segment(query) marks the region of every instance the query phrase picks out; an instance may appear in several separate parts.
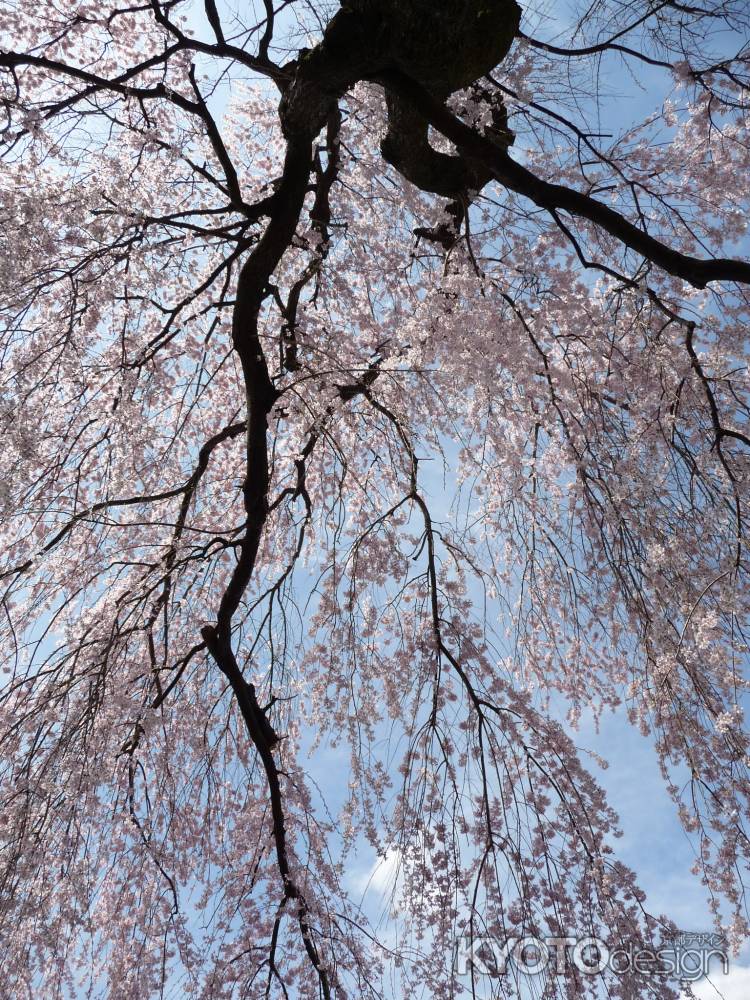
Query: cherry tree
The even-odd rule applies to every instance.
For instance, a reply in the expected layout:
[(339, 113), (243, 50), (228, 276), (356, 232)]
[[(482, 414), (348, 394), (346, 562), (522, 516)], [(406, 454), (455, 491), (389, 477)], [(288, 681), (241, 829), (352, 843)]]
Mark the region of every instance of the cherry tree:
[[(718, 926), (736, 947), (746, 938), (750, 746), (743, 725), (748, 653), (748, 285), (750, 57), (746, 0), (602, 0), (558, 10), (506, 0), (266, 0), (239, 4), (177, 0), (2, 0), (0, 7), (1, 192), (2, 652), (0, 695), (0, 995), (17, 998), (514, 996), (514, 978), (459, 974), (453, 948), (458, 938), (596, 935), (611, 945), (654, 942), (672, 931), (617, 856), (618, 821), (574, 736), (579, 717), (619, 709), (652, 741)], [(572, 964), (535, 982), (545, 996), (676, 997), (676, 982), (634, 970), (587, 978)], [(398, 861), (394, 922), (381, 927), (349, 874), (366, 849)]]

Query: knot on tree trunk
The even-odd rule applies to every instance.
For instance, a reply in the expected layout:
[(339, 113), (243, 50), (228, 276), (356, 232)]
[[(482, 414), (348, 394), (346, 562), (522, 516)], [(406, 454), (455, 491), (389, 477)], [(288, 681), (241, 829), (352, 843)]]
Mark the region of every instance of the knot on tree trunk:
[(340, 15), (348, 10), (369, 26), (378, 25), (376, 37), (390, 63), (421, 84), (437, 98), (443, 100), (456, 90), (469, 86), (501, 62), (509, 50), (519, 25), (521, 11), (515, 0), (385, 0), (345, 0)]

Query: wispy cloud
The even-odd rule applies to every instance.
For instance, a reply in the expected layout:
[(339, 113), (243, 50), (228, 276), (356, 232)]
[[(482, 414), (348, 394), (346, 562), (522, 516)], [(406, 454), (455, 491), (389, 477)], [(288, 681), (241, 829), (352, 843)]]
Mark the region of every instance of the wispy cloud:
[(750, 967), (735, 965), (730, 968), (728, 975), (718, 972), (713, 974), (710, 979), (704, 979), (693, 986), (693, 993), (698, 1000), (747, 1000), (750, 995)]

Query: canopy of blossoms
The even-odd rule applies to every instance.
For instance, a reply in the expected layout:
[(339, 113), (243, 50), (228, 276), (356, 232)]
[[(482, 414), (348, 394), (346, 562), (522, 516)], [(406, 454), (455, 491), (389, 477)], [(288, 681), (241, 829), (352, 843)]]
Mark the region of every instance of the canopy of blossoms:
[[(1, 428), (0, 941), (3, 998), (356, 998), (514, 996), (514, 979), (457, 975), (456, 938), (591, 934), (611, 943), (650, 943), (671, 933), (617, 855), (618, 820), (574, 738), (577, 718), (619, 709), (652, 741), (719, 927), (737, 947), (747, 936), (749, 749), (742, 713), (748, 684), (748, 420), (750, 15), (744, 0), (563, 4), (555, 22), (544, 5), (510, 0), (194, 3), (183, 0), (0, 0), (0, 424)], [(585, 978), (574, 967), (536, 982), (545, 997), (676, 998), (676, 982), (637, 972)], [(380, 927), (346, 875), (365, 846), (399, 859), (396, 926)], [(621, 90), (637, 95), (633, 121), (619, 103)], [(317, 780), (337, 761), (330, 788)]]

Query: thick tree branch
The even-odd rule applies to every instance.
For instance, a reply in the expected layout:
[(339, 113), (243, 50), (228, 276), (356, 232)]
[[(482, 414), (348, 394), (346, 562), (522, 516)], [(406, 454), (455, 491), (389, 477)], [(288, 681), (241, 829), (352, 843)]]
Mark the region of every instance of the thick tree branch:
[(411, 103), (429, 122), (465, 154), (477, 159), (491, 169), (493, 176), (506, 187), (528, 198), (537, 205), (549, 211), (562, 210), (593, 223), (667, 272), (698, 288), (704, 288), (713, 281), (734, 281), (750, 285), (750, 263), (740, 260), (721, 258), (706, 260), (689, 256), (671, 248), (637, 227), (623, 216), (598, 200), (571, 188), (545, 181), (511, 158), (507, 152), (461, 121), (423, 87), (399, 70), (388, 70), (374, 75), (373, 79)]

